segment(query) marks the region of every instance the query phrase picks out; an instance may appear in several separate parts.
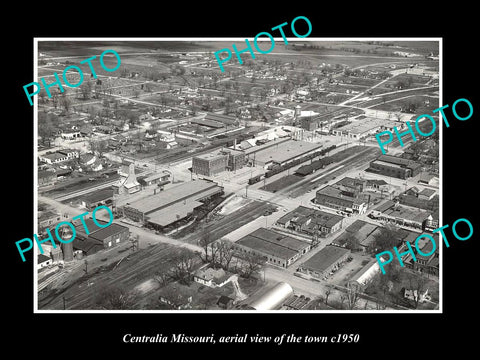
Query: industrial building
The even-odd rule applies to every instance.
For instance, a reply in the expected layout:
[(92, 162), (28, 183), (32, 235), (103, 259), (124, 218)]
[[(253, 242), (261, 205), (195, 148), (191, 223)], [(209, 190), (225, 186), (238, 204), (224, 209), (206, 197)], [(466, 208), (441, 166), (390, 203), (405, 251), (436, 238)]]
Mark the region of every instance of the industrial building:
[(263, 311), (272, 310), (276, 310), (282, 307), (283, 303), (294, 295), (292, 287), (287, 283), (283, 282), (279, 282), (272, 288), (255, 300), (251, 302), (250, 307), (256, 310)]
[[(95, 253), (103, 249), (107, 249), (117, 245), (126, 241), (128, 241), (130, 234), (129, 228), (116, 223), (113, 223), (108, 226), (103, 228), (96, 225), (92, 218), (85, 219), (85, 225), (89, 233), (87, 234), (80, 220), (76, 220), (72, 223), (75, 226), (76, 236), (72, 243), (74, 251), (80, 251), (87, 256)], [(102, 225), (106, 225), (105, 221), (97, 220)]]
[(260, 228), (238, 240), (232, 247), (239, 252), (240, 256), (244, 253), (255, 254), (265, 258), (268, 263), (286, 268), (300, 258), (300, 257), (311, 249), (311, 245), (305, 242), (264, 228)]
[(365, 171), (372, 172), (378, 174), (402, 179), (406, 179), (418, 175), (421, 171), (422, 165), (412, 160), (409, 160), (395, 156), (387, 155), (381, 155), (378, 159), (371, 161), (369, 168)]
[(192, 158), (192, 173), (207, 176), (214, 176), (225, 171), (235, 171), (242, 168), (245, 164), (245, 152), (238, 150), (225, 148), (216, 153), (211, 153), (199, 155)]
[(101, 189), (82, 196), (81, 201), (81, 205), (87, 209), (90, 210), (94, 209), (99, 206), (103, 205), (111, 207), (113, 200), (114, 193), (113, 189)]
[(303, 206), (299, 206), (294, 210), (280, 218), (276, 224), (286, 229), (289, 229), (312, 236), (326, 236), (337, 231), (342, 228), (343, 217), (338, 215), (328, 213), (314, 209), (308, 208)]
[(120, 194), (125, 193), (132, 194), (141, 190), (141, 184), (137, 181), (135, 173), (135, 167), (132, 162), (128, 167), (128, 173), (124, 173), (125, 169), (120, 169), (118, 173), (122, 176), (121, 179), (112, 185), (115, 194)]
[(380, 131), (388, 130), (393, 132), (395, 127), (399, 130), (404, 129), (404, 123), (384, 119), (380, 119), (374, 118), (366, 117), (359, 120), (355, 120), (348, 124), (333, 130), (331, 134), (357, 140), (363, 139)]
[(319, 279), (323, 279), (325, 276), (329, 275), (330, 272), (335, 271), (348, 259), (350, 252), (348, 249), (343, 248), (335, 246), (329, 245), (324, 248), (320, 251), (314, 255), (308, 260), (299, 266), (298, 271)]
[(123, 215), (129, 219), (150, 225), (155, 228), (162, 228), (186, 217), (193, 212), (195, 208), (204, 204), (201, 202), (214, 196), (223, 194), (223, 187), (218, 186), (215, 182), (199, 179), (172, 187), (163, 191), (135, 201), (129, 204), (123, 206)]
[(274, 141), (269, 143), (270, 146), (261, 148), (251, 148), (246, 151), (247, 159), (256, 166), (260, 166), (266, 168), (269, 166), (278, 165), (284, 165), (300, 158), (318, 151), (323, 146), (319, 143), (312, 143), (303, 141), (291, 140), (292, 139), (285, 141)]

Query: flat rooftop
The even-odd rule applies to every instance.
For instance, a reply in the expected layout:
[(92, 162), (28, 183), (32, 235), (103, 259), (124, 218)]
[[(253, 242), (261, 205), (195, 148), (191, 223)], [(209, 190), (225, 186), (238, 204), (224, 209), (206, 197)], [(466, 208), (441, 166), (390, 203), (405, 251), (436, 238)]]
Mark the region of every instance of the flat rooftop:
[(402, 123), (384, 119), (379, 119), (367, 117), (360, 120), (355, 120), (351, 123), (334, 130), (336, 131), (349, 132), (349, 133), (362, 134), (364, 133), (380, 127), (392, 128)]
[(287, 260), (293, 257), (310, 245), (305, 242), (287, 236), (264, 228), (260, 228), (237, 241), (236, 243), (260, 252)]
[(405, 169), (407, 167), (397, 164), (380, 160), (374, 160), (373, 163), (380, 165), (392, 167), (397, 168)]
[(195, 158), (205, 160), (213, 160), (217, 159), (224, 158), (228, 155), (224, 154), (218, 153), (205, 153), (207, 154), (202, 154), (192, 157)]
[(321, 226), (331, 227), (342, 221), (343, 217), (335, 214), (331, 214), (326, 212), (302, 206), (300, 206), (280, 218), (277, 222), (281, 223), (285, 223), (290, 220), (298, 218), (308, 219), (312, 219), (311, 222)]
[(348, 249), (330, 245), (325, 247), (301, 265), (301, 267), (307, 268), (318, 272), (322, 272), (338, 261), (344, 256), (350, 252)]
[(193, 211), (193, 209), (203, 204), (199, 201), (193, 200), (188, 200), (184, 202), (178, 202), (172, 205), (154, 212), (150, 213), (147, 217), (147, 221), (153, 224), (159, 225), (164, 227), (174, 222), (184, 218)]
[(190, 181), (170, 188), (153, 195), (134, 201), (129, 205), (125, 205), (125, 207), (133, 208), (145, 214), (148, 214), (154, 211), (162, 209), (182, 200), (188, 200), (191, 196), (193, 200), (198, 200), (205, 197), (210, 196), (223, 190), (217, 183), (199, 179), (198, 180)]
[(270, 147), (266, 149), (259, 151), (255, 153), (255, 160), (265, 163), (272, 161), (282, 163), (317, 149), (318, 149), (324, 146), (319, 143), (312, 143), (301, 141), (289, 140)]

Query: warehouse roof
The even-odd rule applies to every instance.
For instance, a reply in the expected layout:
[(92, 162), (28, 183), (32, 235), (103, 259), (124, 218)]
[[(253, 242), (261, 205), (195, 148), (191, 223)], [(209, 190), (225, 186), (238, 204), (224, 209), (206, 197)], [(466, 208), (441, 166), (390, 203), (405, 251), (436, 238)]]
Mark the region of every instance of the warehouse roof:
[(184, 202), (178, 202), (170, 206), (148, 214), (147, 219), (148, 222), (164, 227), (176, 221), (184, 218), (193, 211), (193, 209), (201, 205), (201, 202), (189, 199)]
[(204, 119), (205, 120), (211, 120), (219, 122), (230, 125), (235, 123), (236, 122), (236, 118), (227, 115), (212, 113), (208, 113)]
[(310, 143), (302, 141), (291, 140), (281, 143), (276, 143), (279, 145), (262, 150), (257, 151), (255, 156), (255, 160), (266, 163), (270, 161), (274, 161), (278, 163), (282, 163), (317, 149), (321, 148), (323, 145), (316, 143)]
[(324, 248), (313, 256), (308, 260), (301, 265), (302, 267), (310, 269), (314, 271), (321, 272), (325, 271), (327, 269), (332, 265), (341, 259), (351, 251), (347, 249), (335, 246), (329, 245)]
[(88, 194), (83, 197), (83, 200), (91, 203), (100, 201), (105, 200), (111, 198), (113, 198), (113, 189), (102, 189)]
[(290, 259), (309, 246), (307, 243), (264, 228), (261, 228), (240, 239), (236, 243), (260, 252), (287, 260)]
[(400, 165), (403, 166), (415, 169), (416, 168), (421, 167), (421, 164), (418, 163), (414, 161), (390, 155), (382, 155), (377, 159), (379, 160), (387, 163)]
[(154, 211), (162, 209), (174, 204), (174, 203), (191, 198), (194, 200), (198, 200), (222, 191), (222, 187), (218, 186), (218, 184), (214, 182), (199, 179), (192, 181), (183, 183), (174, 187), (172, 187), (156, 194), (138, 200), (131, 203), (128, 207), (135, 209), (143, 213), (148, 214)]
[(91, 234), (90, 235), (89, 237), (92, 238), (103, 241), (104, 240), (110, 236), (129, 231), (129, 228), (118, 224), (117, 223), (113, 223), (108, 226), (109, 227), (102, 228), (98, 230)]
[(275, 244), (258, 238), (250, 235), (247, 235), (236, 242), (236, 243), (263, 253), (270, 255), (287, 260), (295, 256), (298, 252), (285, 247), (280, 246)]

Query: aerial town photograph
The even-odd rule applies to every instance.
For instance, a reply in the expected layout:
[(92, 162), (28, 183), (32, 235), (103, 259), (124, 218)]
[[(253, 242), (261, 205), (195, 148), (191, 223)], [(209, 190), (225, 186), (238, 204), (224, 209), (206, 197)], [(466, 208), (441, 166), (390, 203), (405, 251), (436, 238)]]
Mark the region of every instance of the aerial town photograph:
[[(246, 52), (236, 55), (232, 48), (245, 49), (245, 40), (193, 39), (74, 39), (37, 40), (36, 75), (50, 85), (60, 78), (63, 88), (55, 84), (35, 97), (36, 143), (36, 233), (40, 239), (52, 238), (35, 248), (35, 281), (36, 311), (191, 311), (312, 312), (435, 311), (441, 309), (441, 265), (438, 246), (419, 235), (428, 234), (438, 242), (440, 182), (440, 135), (426, 118), (416, 122), (419, 115), (430, 114), (439, 125), (440, 87), (440, 40), (394, 39), (350, 40), (292, 38), (287, 44), (278, 41), (270, 53)], [(377, 255), (395, 248), (405, 256), (381, 267)], [(393, 137), (381, 147), (377, 135), (383, 132)], [(227, 47), (233, 54), (227, 62), (223, 52), (218, 58), (215, 53)], [(412, 124), (416, 138), (412, 138), (408, 121)], [(57, 227), (62, 221), (74, 225)]]

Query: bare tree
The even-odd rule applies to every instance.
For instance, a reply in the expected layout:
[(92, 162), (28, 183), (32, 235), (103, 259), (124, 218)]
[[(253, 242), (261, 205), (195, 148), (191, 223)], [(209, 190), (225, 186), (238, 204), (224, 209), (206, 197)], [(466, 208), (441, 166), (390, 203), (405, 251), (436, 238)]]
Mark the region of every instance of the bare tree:
[(90, 98), (92, 90), (92, 86), (91, 81), (87, 80), (88, 81), (84, 81), (80, 86), (80, 91), (84, 100), (86, 100)]
[(99, 286), (99, 292), (95, 300), (95, 304), (100, 308), (111, 310), (121, 310), (134, 309), (136, 304), (138, 300), (138, 293), (135, 291), (128, 291), (122, 287), (116, 286)]
[(201, 232), (200, 237), (198, 241), (198, 245), (202, 247), (203, 251), (199, 253), (200, 256), (203, 262), (209, 262), (209, 245), (212, 241), (210, 237), (210, 233), (206, 227), (203, 227), (202, 231)]
[(174, 256), (173, 260), (175, 264), (170, 272), (170, 276), (175, 280), (185, 285), (189, 285), (192, 281), (192, 277), (193, 275), (195, 262), (193, 253), (183, 247), (176, 256)]
[(230, 267), (231, 262), (234, 256), (234, 250), (233, 245), (230, 241), (223, 239), (216, 243), (217, 248), (218, 246), (219, 251), (218, 253), (219, 257), (219, 261), (220, 265), (224, 270), (228, 271)]
[(347, 307), (349, 310), (353, 310), (355, 306), (359, 299), (360, 290), (359, 286), (349, 282), (347, 285), (346, 299), (347, 301)]
[(161, 287), (162, 287), (168, 284), (172, 278), (170, 274), (168, 272), (162, 271), (158, 271), (154, 274), (153, 279), (158, 282)]
[(325, 293), (325, 304), (328, 305), (328, 297), (329, 297), (331, 293), (331, 289), (329, 288), (328, 287)]
[(244, 258), (244, 262), (242, 268), (242, 274), (245, 278), (249, 278), (252, 274), (260, 270), (262, 265), (265, 263), (265, 259), (261, 256), (256, 254), (247, 253), (245, 257)]
[[(426, 289), (426, 284), (428, 283), (428, 279), (424, 278), (423, 276), (411, 273), (409, 273), (408, 276), (409, 283), (410, 285), (410, 289), (413, 293), (414, 294), (413, 299), (415, 309), (417, 309), (419, 303), (421, 299), (421, 295)], [(416, 297), (415, 295), (416, 292)]]

